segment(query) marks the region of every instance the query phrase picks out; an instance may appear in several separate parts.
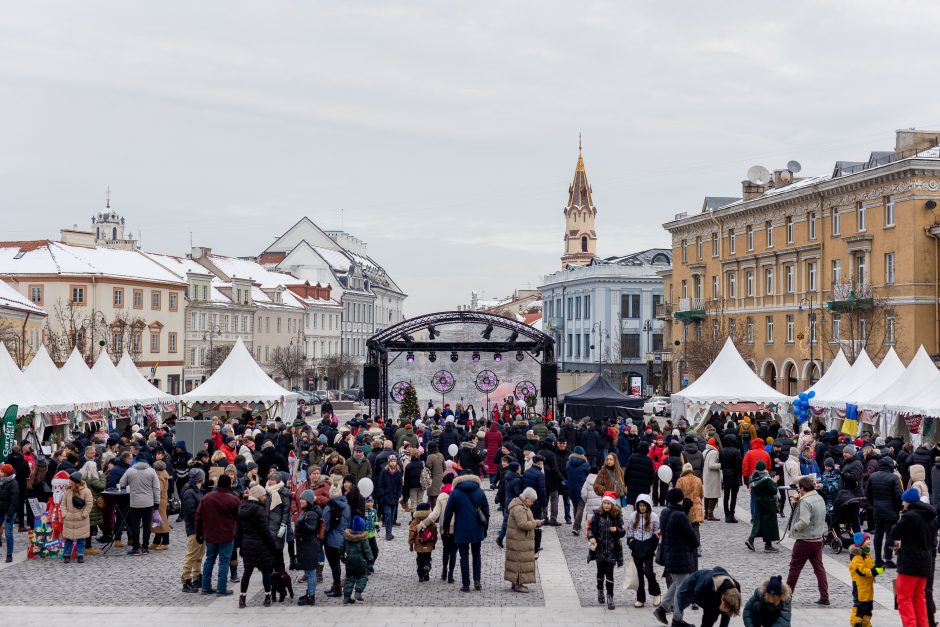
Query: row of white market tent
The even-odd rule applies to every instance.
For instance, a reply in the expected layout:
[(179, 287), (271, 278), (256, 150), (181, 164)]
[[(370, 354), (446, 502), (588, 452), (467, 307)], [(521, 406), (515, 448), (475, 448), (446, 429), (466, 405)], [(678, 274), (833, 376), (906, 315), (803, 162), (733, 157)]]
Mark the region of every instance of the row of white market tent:
[[(809, 389), (815, 393), (809, 400), (815, 423), (854, 436), (866, 430), (882, 436), (911, 435), (916, 439), (927, 437), (934, 439), (934, 419), (940, 419), (940, 372), (922, 345), (906, 368), (892, 346), (877, 367), (863, 349), (851, 365), (841, 349), (823, 376)], [(779, 392), (765, 383), (743, 359), (729, 338), (709, 368), (690, 385), (671, 396), (673, 417), (685, 416), (693, 426), (701, 426), (717, 411), (748, 413), (760, 411), (775, 414), (782, 424), (790, 425), (793, 421), (792, 406), (793, 398)]]
[(161, 391), (142, 376), (128, 354), (124, 352), (116, 367), (106, 349), (101, 350), (92, 367), (88, 367), (79, 351), (74, 349), (60, 369), (56, 366), (43, 345), (24, 370), (20, 369), (0, 342), (0, 416), (11, 406), (17, 406), (17, 417), (32, 415), (32, 423), (23, 427), (33, 429), (41, 435), (47, 427), (77, 428), (86, 423), (105, 423), (113, 429), (117, 420), (123, 418), (142, 423), (144, 419), (159, 419), (166, 413), (177, 412), (178, 408), (190, 413), (215, 410), (224, 405), (266, 410), (270, 416), (281, 415), (292, 421), (297, 409), (298, 395), (285, 389), (270, 378), (256, 362), (242, 342), (238, 340), (227, 358), (207, 380), (190, 392), (178, 397)]

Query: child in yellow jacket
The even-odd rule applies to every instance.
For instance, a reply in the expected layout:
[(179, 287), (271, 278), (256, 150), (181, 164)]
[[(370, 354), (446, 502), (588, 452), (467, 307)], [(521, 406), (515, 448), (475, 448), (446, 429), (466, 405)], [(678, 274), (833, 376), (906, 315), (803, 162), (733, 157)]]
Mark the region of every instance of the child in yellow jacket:
[(870, 627), (873, 609), (874, 591), (874, 580), (877, 575), (883, 573), (884, 568), (875, 568), (873, 558), (871, 554), (871, 543), (872, 539), (870, 535), (859, 532), (854, 534), (854, 543), (850, 548), (851, 559), (849, 565), (850, 576), (853, 582), (853, 608), (850, 618), (850, 625), (861, 625), (865, 627)]

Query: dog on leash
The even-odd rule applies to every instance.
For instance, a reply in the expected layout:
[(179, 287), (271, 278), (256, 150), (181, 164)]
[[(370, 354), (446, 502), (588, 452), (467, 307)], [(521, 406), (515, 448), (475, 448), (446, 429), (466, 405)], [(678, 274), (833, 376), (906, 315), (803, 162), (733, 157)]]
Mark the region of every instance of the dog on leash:
[(277, 602), (283, 602), (288, 594), (292, 600), (294, 595), (291, 576), (286, 572), (277, 572), (272, 575), (271, 598)]

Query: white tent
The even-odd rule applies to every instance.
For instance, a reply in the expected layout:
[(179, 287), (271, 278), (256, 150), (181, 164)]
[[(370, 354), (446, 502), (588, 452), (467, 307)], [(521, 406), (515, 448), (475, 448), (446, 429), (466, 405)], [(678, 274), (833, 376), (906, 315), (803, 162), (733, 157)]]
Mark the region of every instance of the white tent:
[(807, 391), (815, 391), (815, 397), (823, 396), (840, 382), (851, 370), (852, 366), (845, 357), (841, 348), (833, 360), (825, 374)]
[(940, 417), (940, 384), (935, 382), (919, 394), (915, 396), (904, 404), (889, 408), (899, 413), (921, 415), (935, 418)]
[(703, 404), (749, 402), (762, 403), (785, 403), (791, 401), (789, 397), (775, 390), (760, 379), (741, 357), (730, 338), (729, 338), (717, 357), (705, 372), (686, 388), (672, 395), (673, 415), (685, 415), (691, 404)]
[[(39, 413), (46, 405), (46, 396), (31, 383), (10, 356), (4, 344), (0, 341), (0, 416), (4, 413), (9, 406), (18, 405), (17, 416), (22, 416), (34, 409)], [(50, 410), (64, 411), (72, 408), (66, 404), (58, 407), (51, 407)]]
[(818, 408), (843, 408), (849, 394), (855, 390), (872, 376), (878, 370), (864, 350), (862, 350), (851, 367), (850, 371), (846, 374), (834, 385), (824, 392), (818, 392), (810, 401), (811, 405)]
[(901, 407), (908, 407), (911, 400), (931, 388), (940, 388), (940, 373), (922, 344), (901, 377), (895, 380), (894, 384), (879, 396), (859, 404), (859, 408), (874, 411), (901, 411)]
[(125, 352), (117, 365), (116, 370), (119, 375), (130, 385), (131, 389), (135, 390), (135, 398), (137, 402), (146, 405), (156, 403), (164, 404), (176, 402), (176, 397), (165, 393), (145, 379), (134, 364), (129, 354)]
[(97, 381), (86, 364), (84, 358), (76, 347), (61, 368), (60, 372), (69, 385), (83, 397), (83, 404), (93, 404), (99, 407), (108, 407), (111, 401), (109, 392)]
[(47, 405), (63, 407), (62, 411), (78, 409), (98, 409), (107, 406), (107, 402), (102, 399), (91, 400), (81, 391), (77, 389), (55, 365), (43, 345), (38, 351), (24, 371), (25, 376), (35, 388), (43, 392)]
[(181, 396), (180, 400), (190, 404), (197, 402), (232, 402), (236, 403), (263, 402), (268, 404), (281, 403), (282, 407), (280, 415), (287, 421), (292, 421), (295, 415), (298, 395), (283, 388), (268, 376), (255, 361), (241, 340), (239, 338), (225, 360), (207, 380), (190, 392)]
[(127, 407), (135, 404), (139, 395), (137, 390), (117, 371), (106, 349), (102, 349), (91, 371), (96, 380), (109, 394), (109, 400), (113, 406), (122, 407)]
[(892, 346), (886, 354), (878, 368), (867, 380), (845, 395), (844, 401), (855, 404), (860, 407), (869, 402), (875, 402), (889, 389), (893, 386), (896, 381), (905, 371), (905, 367)]

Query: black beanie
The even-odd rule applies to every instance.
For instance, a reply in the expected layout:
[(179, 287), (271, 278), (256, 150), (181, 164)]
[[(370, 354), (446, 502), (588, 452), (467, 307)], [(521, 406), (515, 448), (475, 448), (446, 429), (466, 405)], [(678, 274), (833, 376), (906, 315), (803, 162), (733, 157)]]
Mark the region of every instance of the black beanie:
[(684, 495), (681, 489), (676, 488), (672, 488), (668, 490), (666, 499), (668, 503), (680, 504), (683, 501)]
[(231, 478), (225, 474), (221, 474), (218, 479), (217, 485), (219, 488), (223, 488), (230, 489), (232, 485)]

